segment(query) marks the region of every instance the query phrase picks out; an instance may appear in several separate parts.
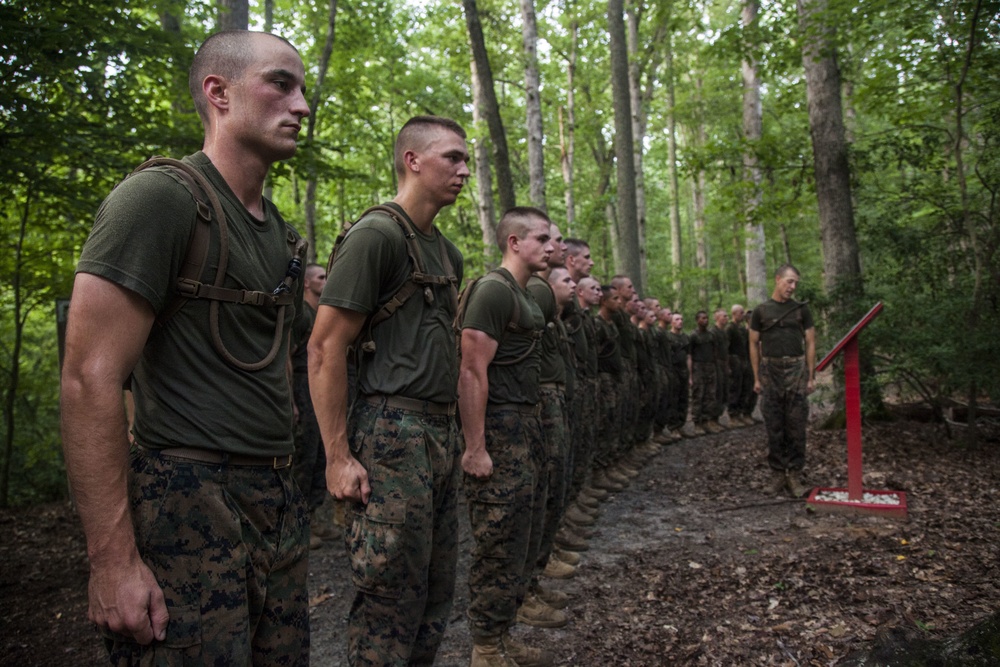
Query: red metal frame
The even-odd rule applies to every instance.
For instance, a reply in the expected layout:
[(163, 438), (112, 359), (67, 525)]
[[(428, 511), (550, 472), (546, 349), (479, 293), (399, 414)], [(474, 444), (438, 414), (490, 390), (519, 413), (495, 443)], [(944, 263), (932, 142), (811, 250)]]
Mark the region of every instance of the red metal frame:
[(893, 506), (863, 503), (862, 439), (859, 351), (858, 335), (884, 308), (880, 301), (844, 336), (816, 366), (816, 373), (826, 369), (841, 351), (844, 357), (846, 428), (848, 459), (848, 503), (815, 500), (819, 492), (840, 489), (813, 489), (808, 501), (809, 506), (817, 509), (824, 506), (835, 509), (884, 514), (892, 516), (905, 517), (906, 513), (905, 495), (901, 492), (875, 491), (869, 492), (883, 495), (893, 493), (899, 495), (902, 504)]

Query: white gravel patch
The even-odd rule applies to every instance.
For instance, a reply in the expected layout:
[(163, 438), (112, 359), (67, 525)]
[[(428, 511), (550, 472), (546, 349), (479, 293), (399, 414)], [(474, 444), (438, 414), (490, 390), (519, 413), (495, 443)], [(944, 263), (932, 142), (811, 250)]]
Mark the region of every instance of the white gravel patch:
[(896, 493), (881, 494), (877, 494), (865, 492), (861, 500), (851, 500), (847, 491), (824, 491), (815, 496), (815, 501), (850, 503), (884, 505), (901, 505), (900, 497)]

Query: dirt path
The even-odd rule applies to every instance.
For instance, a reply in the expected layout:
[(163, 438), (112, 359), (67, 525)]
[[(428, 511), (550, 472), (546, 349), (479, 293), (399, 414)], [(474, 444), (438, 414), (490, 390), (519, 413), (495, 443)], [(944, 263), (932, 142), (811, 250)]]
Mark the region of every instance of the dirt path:
[[(895, 624), (918, 628), (929, 638), (956, 634), (1000, 607), (1000, 559), (996, 545), (1000, 523), (995, 504), (1000, 484), (1000, 451), (996, 440), (973, 450), (944, 439), (943, 430), (923, 424), (901, 423), (865, 428), (866, 486), (906, 491), (910, 505), (909, 522), (806, 512), (804, 502), (771, 498), (763, 492), (762, 427), (755, 427), (673, 444), (649, 463), (630, 487), (604, 504), (596, 533), (575, 578), (558, 586), (573, 596), (568, 627), (556, 631), (517, 627), (528, 640), (557, 652), (563, 665), (603, 666), (718, 665), (829, 665), (866, 646), (880, 628)], [(85, 619), (86, 563), (78, 525), (65, 505), (21, 509), (0, 514), (2, 574), (0, 578), (0, 663), (13, 665), (99, 665), (104, 655)], [(309, 590), (312, 597), (313, 665), (344, 665), (344, 626), (351, 593), (342, 546), (334, 540), (313, 551)], [(809, 481), (818, 486), (846, 486), (844, 432), (810, 432)], [(446, 667), (466, 666), (471, 645), (465, 623), (467, 558), (461, 559), (454, 615), (436, 664)], [(463, 507), (462, 552), (468, 554), (468, 530)]]

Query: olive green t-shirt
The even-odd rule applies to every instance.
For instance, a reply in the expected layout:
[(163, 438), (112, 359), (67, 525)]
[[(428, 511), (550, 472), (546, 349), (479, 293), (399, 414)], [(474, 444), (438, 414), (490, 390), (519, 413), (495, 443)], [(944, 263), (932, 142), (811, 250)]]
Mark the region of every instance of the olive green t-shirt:
[(687, 371), (687, 359), (690, 354), (690, 340), (688, 336), (682, 332), (678, 333), (671, 331), (667, 335), (671, 350), (671, 362), (675, 370), (682, 370), (685, 374)]
[[(274, 361), (260, 371), (243, 371), (227, 363), (213, 345), (209, 321), (210, 300), (191, 299), (161, 328), (153, 328), (133, 374), (132, 387), (136, 406), (133, 430), (138, 443), (154, 448), (186, 446), (246, 455), (279, 456), (292, 452), (291, 392), (286, 372), (289, 338), (297, 308), (262, 307), (219, 302), (219, 331), (226, 348), (239, 360), (250, 363), (264, 359), (272, 345), (279, 311), (284, 317), (280, 347)], [(99, 276), (141, 295), (158, 315), (171, 303), (176, 292), (175, 283), (188, 250), (191, 233), (197, 219), (193, 196), (171, 173), (161, 168), (147, 170), (125, 180), (102, 204), (76, 270)], [(247, 211), (203, 152), (184, 158), (206, 176), (218, 194), (228, 221), (228, 260), (224, 287), (271, 292), (286, 274), (297, 234), (287, 226), (271, 202), (265, 201), (265, 220), (257, 220)], [(218, 226), (213, 223), (208, 258), (201, 280), (209, 284), (215, 280), (220, 255)], [(301, 305), (301, 280), (296, 304)]]
[[(509, 330), (508, 326), (514, 314), (514, 299), (519, 300), (519, 327), (539, 332), (545, 328), (545, 321), (541, 309), (527, 290), (521, 288), (506, 269), (500, 268), (495, 271), (504, 276), (505, 280), (480, 280), (469, 295), (462, 325), (462, 329), (474, 329), (484, 332), (499, 343), (493, 361), (488, 368), (489, 395), (488, 402), (494, 404), (508, 403), (537, 404), (541, 356), (541, 347), (529, 333)], [(515, 364), (501, 365), (505, 362), (519, 360)]]
[(702, 331), (696, 328), (689, 334), (690, 350), (692, 361), (698, 363), (715, 362), (716, 358), (716, 344), (715, 337), (710, 330)]
[[(458, 360), (455, 339), (452, 327), (456, 305), (451, 287), (435, 284), (431, 289), (432, 298), (427, 298), (425, 290), (419, 289), (390, 317), (371, 329), (376, 352), (363, 354), (359, 381), (361, 394), (388, 394), (441, 403), (457, 401)], [(369, 315), (378, 311), (408, 280), (413, 270), (402, 229), (387, 213), (373, 212), (363, 218), (349, 230), (328, 273), (326, 284), (319, 304), (343, 308)], [(459, 250), (433, 226), (427, 235), (411, 224), (416, 235), (425, 271), (430, 275), (445, 276), (448, 272), (441, 255), (442, 240), (459, 285), (462, 279), (463, 259)], [(403, 209), (390, 203), (404, 216)]]
[(623, 372), (624, 366), (621, 351), (619, 330), (613, 322), (606, 320), (600, 316), (594, 316), (596, 335), (595, 343), (597, 351), (598, 373), (608, 373), (617, 376)]
[(583, 311), (574, 297), (563, 310), (561, 316), (567, 332), (572, 344), (571, 348), (574, 354), (574, 367), (579, 378), (592, 378), (597, 376), (597, 358), (594, 343), (596, 334), (592, 317), (589, 312)]
[(527, 284), (527, 289), (541, 309), (546, 323), (546, 327), (541, 340), (542, 355), (539, 379), (539, 383), (566, 383), (566, 369), (561, 349), (560, 333), (556, 327), (557, 307), (552, 289), (545, 280), (538, 276), (532, 275)]
[(760, 333), (761, 346), (763, 357), (801, 356), (804, 354), (804, 332), (814, 326), (810, 310), (807, 304), (791, 300), (784, 302), (777, 302), (772, 298), (755, 308), (751, 320), (750, 329)]

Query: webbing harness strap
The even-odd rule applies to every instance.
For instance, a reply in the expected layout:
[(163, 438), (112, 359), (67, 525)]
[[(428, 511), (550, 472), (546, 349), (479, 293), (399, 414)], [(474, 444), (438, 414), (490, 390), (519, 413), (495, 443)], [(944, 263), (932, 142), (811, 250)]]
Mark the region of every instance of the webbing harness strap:
[(445, 275), (436, 275), (427, 273), (416, 233), (411, 224), (396, 208), (387, 204), (380, 204), (366, 209), (355, 223), (348, 226), (337, 238), (327, 268), (328, 273), (345, 238), (353, 226), (372, 213), (380, 213), (388, 216), (398, 225), (404, 236), (407, 251), (413, 270), (404, 284), (383, 304), (381, 308), (369, 317), (357, 344), (358, 350), (374, 354), (375, 348), (372, 332), (373, 328), (392, 317), (413, 295), (422, 290), (425, 301), (430, 305), (435, 301), (433, 286), (448, 286), (453, 309), (457, 307), (458, 297), (458, 280), (445, 243), (443, 234), (438, 233), (438, 247), (440, 259), (445, 271)]
[[(268, 292), (227, 288), (223, 287), (229, 256), (228, 229), (227, 220), (218, 195), (203, 174), (189, 164), (177, 159), (156, 156), (139, 165), (129, 176), (154, 167), (167, 167), (190, 192), (196, 206), (197, 220), (192, 230), (187, 252), (176, 280), (177, 294), (156, 319), (157, 326), (162, 329), (189, 299), (207, 299), (211, 301), (209, 314), (212, 339), (217, 352), (230, 364), (243, 370), (254, 371), (267, 367), (274, 359), (280, 347), (284, 325), (284, 309), (294, 303), (294, 296), (289, 290), (276, 295)], [(275, 330), (271, 348), (261, 360), (254, 362), (243, 362), (230, 353), (222, 339), (219, 326), (219, 306), (221, 302), (262, 307), (277, 307)], [(219, 251), (219, 264), (214, 283), (210, 285), (202, 282), (201, 277), (207, 264), (213, 216), (218, 223), (220, 240)], [(300, 237), (294, 245), (293, 255), (304, 258), (308, 243)], [(290, 288), (296, 277), (285, 276), (285, 284)]]
[(513, 310), (511, 318), (506, 327), (507, 331), (516, 334), (527, 335), (531, 337), (531, 343), (529, 347), (523, 354), (512, 360), (502, 361), (492, 360), (492, 364), (498, 366), (507, 366), (519, 363), (528, 357), (534, 350), (538, 344), (544, 331), (520, 325), (521, 311), (516, 288), (505, 275), (497, 270), (493, 270), (481, 277), (478, 282), (501, 282), (511, 290), (513, 301)]

